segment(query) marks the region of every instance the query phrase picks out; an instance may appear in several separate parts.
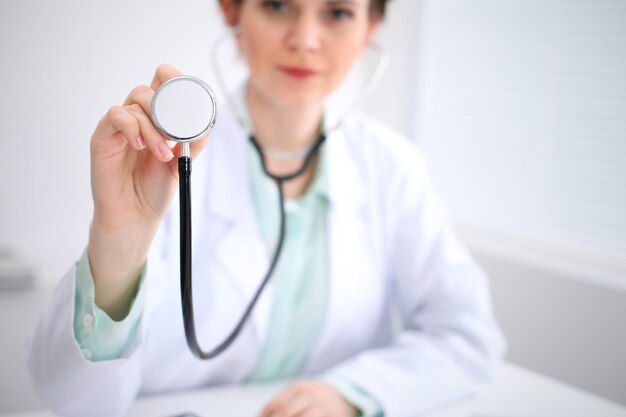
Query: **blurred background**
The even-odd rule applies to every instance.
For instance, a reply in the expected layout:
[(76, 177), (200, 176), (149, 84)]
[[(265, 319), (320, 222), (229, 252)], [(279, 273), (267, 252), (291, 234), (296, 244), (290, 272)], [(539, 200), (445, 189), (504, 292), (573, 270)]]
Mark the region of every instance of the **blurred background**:
[[(508, 360), (626, 405), (626, 126), (626, 1), (618, 0), (393, 0), (378, 39), (392, 57), (389, 71), (363, 109), (419, 143), (426, 155), (436, 184), (463, 239), (490, 276), (496, 314), (509, 341)], [(39, 408), (25, 369), (25, 341), (57, 282), (85, 248), (92, 209), (89, 176), (89, 139), (97, 123), (111, 105), (120, 104), (135, 84), (149, 84), (157, 64), (168, 62), (215, 85), (215, 75), (210, 64), (210, 51), (216, 38), (226, 31), (215, 0), (83, 1), (3, 0), (0, 4), (0, 123), (1, 129), (0, 190), (0, 413)]]

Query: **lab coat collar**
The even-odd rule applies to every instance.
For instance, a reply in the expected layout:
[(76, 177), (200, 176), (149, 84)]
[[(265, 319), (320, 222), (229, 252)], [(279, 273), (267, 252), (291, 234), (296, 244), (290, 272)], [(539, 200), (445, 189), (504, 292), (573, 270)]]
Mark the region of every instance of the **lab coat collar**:
[(348, 137), (350, 133), (346, 128), (343, 127), (336, 130), (329, 132), (324, 146), (326, 147), (326, 164), (328, 178), (329, 190), (329, 199), (333, 210), (353, 211), (357, 210), (365, 204), (367, 199), (367, 193), (363, 177), (360, 173), (357, 165), (357, 161), (351, 153), (349, 148)]
[(206, 166), (208, 179), (207, 198), (206, 204), (210, 212), (230, 224), (238, 222), (245, 206), (250, 204), (248, 170), (246, 158), (246, 148), (248, 140), (246, 131), (239, 126), (231, 114), (223, 112), (217, 123), (216, 129), (209, 140), (209, 145), (204, 152), (208, 153)]
[[(226, 112), (221, 112), (220, 118), (205, 150), (203, 173), (207, 178), (206, 188), (200, 191), (205, 193), (203, 230), (198, 231), (209, 235), (206, 246), (199, 245), (213, 261), (209, 263), (215, 266), (211, 273), (225, 278), (241, 296), (242, 302), (240, 308), (242, 313), (260, 284), (269, 263), (257, 226), (250, 193), (250, 186), (246, 156), (248, 143), (247, 133), (238, 123), (234, 117)], [(271, 296), (266, 291), (259, 300), (250, 319), (257, 340), (262, 344), (267, 330)]]

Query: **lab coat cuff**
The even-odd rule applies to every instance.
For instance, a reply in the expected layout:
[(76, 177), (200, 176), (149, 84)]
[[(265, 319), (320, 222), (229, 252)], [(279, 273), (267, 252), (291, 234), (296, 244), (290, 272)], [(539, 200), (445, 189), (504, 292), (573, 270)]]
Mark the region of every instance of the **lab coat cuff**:
[(383, 416), (383, 411), (381, 405), (367, 392), (350, 381), (337, 375), (325, 375), (321, 379), (330, 385), (338, 391), (344, 399), (358, 409), (358, 417), (379, 417)]
[(76, 281), (76, 290), (74, 320), (74, 336), (82, 351), (84, 358), (93, 362), (116, 359), (127, 357), (133, 352), (138, 344), (139, 326), (144, 308), (145, 300), (145, 291), (144, 279), (146, 268), (146, 262), (142, 267), (136, 291), (131, 301), (130, 311), (122, 321), (115, 321), (104, 311), (95, 304), (95, 289), (87, 252), (86, 248), (77, 266)]

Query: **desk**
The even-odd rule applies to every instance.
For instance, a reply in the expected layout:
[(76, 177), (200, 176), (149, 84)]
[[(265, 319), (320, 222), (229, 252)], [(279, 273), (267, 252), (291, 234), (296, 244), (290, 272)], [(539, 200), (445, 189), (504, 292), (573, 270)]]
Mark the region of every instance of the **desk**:
[[(496, 371), (494, 383), (479, 390), (476, 395), (464, 402), (447, 406), (428, 414), (429, 417), (626, 417), (626, 407), (609, 401), (531, 371), (509, 363), (503, 363)], [(265, 385), (237, 386), (223, 387), (139, 399), (132, 408), (129, 417), (169, 417), (187, 411), (192, 411), (203, 417), (254, 417), (265, 403), (283, 388), (286, 384), (269, 384)], [(0, 417), (54, 417), (52, 413), (44, 411), (28, 412), (29, 413), (5, 414)]]

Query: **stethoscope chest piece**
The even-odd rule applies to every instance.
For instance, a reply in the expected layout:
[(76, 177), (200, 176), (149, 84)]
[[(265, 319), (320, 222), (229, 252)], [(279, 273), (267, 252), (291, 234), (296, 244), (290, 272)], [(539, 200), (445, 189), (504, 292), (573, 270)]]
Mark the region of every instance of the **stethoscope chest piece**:
[(189, 143), (199, 139), (208, 134), (215, 124), (217, 113), (217, 104), (215, 95), (208, 84), (196, 77), (185, 75), (169, 79), (156, 90), (152, 100), (152, 120), (160, 133), (172, 140), (182, 143)]

